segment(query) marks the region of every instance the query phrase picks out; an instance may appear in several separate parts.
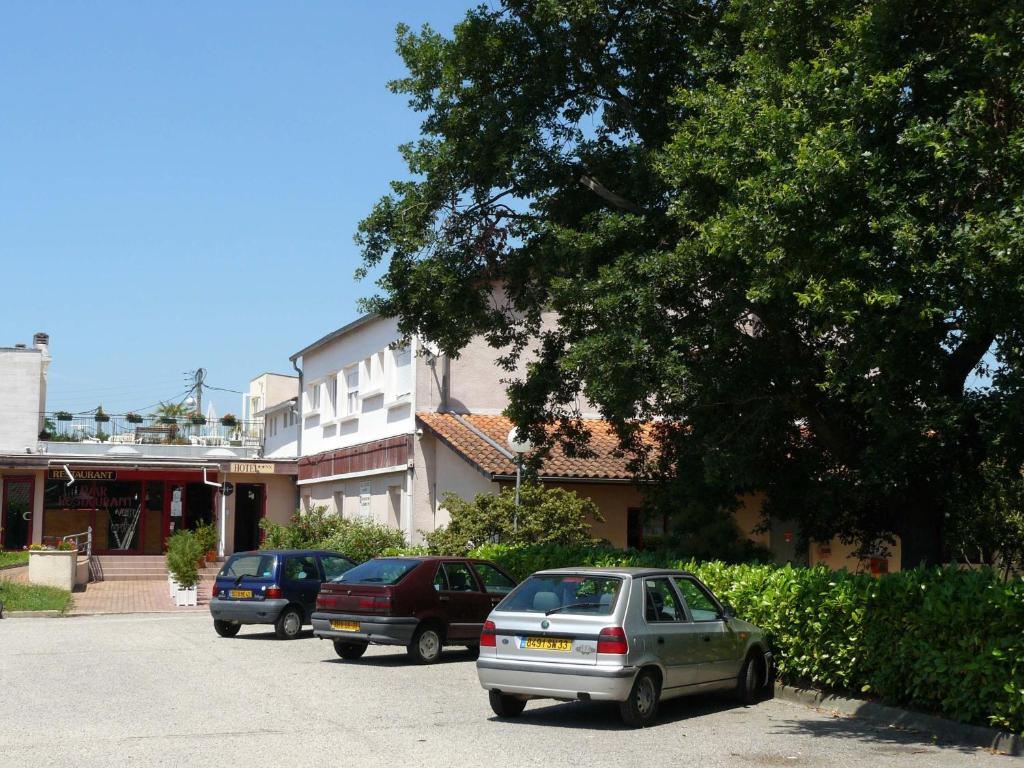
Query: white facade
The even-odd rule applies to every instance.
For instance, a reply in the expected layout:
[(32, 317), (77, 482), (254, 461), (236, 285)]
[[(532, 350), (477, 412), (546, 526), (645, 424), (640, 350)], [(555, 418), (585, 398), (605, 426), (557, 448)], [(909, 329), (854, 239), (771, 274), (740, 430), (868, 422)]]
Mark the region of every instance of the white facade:
[(36, 333), (32, 347), (20, 346), (0, 349), (0, 452), (19, 453), (36, 452), (40, 433), (43, 429), (46, 403), (47, 375), (50, 359), (48, 348), (49, 339), (46, 334)]
[(300, 418), (297, 398), (293, 398), (256, 413), (264, 419), (263, 456), (274, 459), (296, 458), (298, 454), (298, 439)]

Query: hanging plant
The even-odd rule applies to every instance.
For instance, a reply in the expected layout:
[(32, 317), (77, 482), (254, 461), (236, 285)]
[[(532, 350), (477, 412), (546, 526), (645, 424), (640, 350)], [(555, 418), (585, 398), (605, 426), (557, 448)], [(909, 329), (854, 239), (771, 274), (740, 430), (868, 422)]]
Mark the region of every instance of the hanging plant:
[(237, 425), (237, 419), (235, 415), (229, 413), (220, 418), (220, 423), (224, 426), (229, 427), (233, 427)]
[(109, 422), (110, 418), (108, 414), (103, 411), (102, 406), (99, 406), (96, 411), (94, 415), (94, 421), (98, 423), (104, 423)]
[(130, 412), (125, 414), (125, 418), (128, 423), (137, 424), (141, 424), (143, 421), (143, 417), (135, 412)]
[(167, 425), (173, 425), (177, 423), (177, 419), (173, 416), (159, 416), (159, 423)]
[(57, 421), (70, 421), (73, 419), (73, 415), (69, 412), (65, 411), (58, 411), (54, 414)]
[(207, 423), (206, 417), (201, 414), (197, 413), (192, 413), (189, 417), (191, 423), (195, 425), (203, 425)]

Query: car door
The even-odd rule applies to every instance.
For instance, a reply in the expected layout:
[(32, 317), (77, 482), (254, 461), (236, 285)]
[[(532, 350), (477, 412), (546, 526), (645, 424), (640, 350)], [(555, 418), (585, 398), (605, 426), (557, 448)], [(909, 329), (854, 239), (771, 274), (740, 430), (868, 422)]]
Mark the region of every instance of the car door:
[(725, 621), (718, 603), (707, 589), (692, 576), (674, 577), (675, 584), (685, 602), (697, 634), (700, 639), (698, 655), (701, 659), (697, 682), (708, 683), (730, 679), (737, 676), (742, 659), (738, 658), (737, 644), (738, 640)]
[(486, 604), (482, 604), (482, 609), (487, 611), (480, 619), (481, 625), (491, 610), (508, 594), (515, 588), (516, 584), (515, 580), (491, 564), (484, 562), (473, 562), (472, 567), (484, 592), (487, 594), (488, 600)]
[(490, 600), (480, 587), (468, 563), (464, 561), (444, 561), (442, 564), (445, 580), (439, 593), (439, 598), (443, 611), (447, 614), (449, 623), (448, 638), (453, 641), (464, 640), (478, 640), (482, 626), (490, 610)]
[(682, 602), (667, 577), (647, 577), (643, 581), (644, 617), (646, 627), (645, 644), (647, 649), (659, 657), (665, 669), (663, 691), (667, 693), (699, 682), (699, 666), (703, 660), (699, 628), (687, 618)]
[(305, 619), (308, 621), (315, 608), (316, 599), (322, 580), (322, 576), (316, 556), (311, 554), (285, 556), (282, 568), (282, 578), (284, 593), (287, 598), (301, 605), (304, 611)]

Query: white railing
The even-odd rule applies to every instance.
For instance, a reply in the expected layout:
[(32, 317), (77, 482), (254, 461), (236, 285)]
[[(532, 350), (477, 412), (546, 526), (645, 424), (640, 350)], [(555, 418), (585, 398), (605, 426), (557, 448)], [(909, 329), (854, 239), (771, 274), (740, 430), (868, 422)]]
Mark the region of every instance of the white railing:
[(63, 543), (74, 542), (77, 549), (80, 554), (84, 554), (91, 558), (93, 535), (93, 530), (91, 526), (84, 532), (64, 536), (61, 540)]

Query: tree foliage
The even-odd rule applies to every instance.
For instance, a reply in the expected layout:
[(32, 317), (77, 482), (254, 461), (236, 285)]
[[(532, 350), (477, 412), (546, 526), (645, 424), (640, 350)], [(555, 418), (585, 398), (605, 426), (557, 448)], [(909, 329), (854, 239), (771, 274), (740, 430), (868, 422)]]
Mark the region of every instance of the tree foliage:
[(450, 523), (424, 534), (429, 551), (433, 554), (464, 555), (474, 548), (488, 542), (500, 542), (508, 544), (583, 545), (598, 543), (589, 530), (593, 521), (603, 522), (603, 518), (595, 502), (560, 488), (546, 488), (536, 483), (526, 483), (521, 486), (519, 506), (515, 502), (514, 489), (505, 488), (498, 494), (479, 494), (470, 502), (450, 493), (443, 496), (442, 505), (450, 514)]
[[(940, 3), (915, 0), (797, 2), (665, 0), (506, 0), (498, 9), (472, 9), (448, 38), (429, 28), (399, 30), (398, 47), (410, 74), (390, 86), (424, 116), (421, 137), (401, 149), (411, 173), (362, 222), (358, 236), (367, 268), (387, 262), (373, 307), (453, 354), (482, 333), (511, 371), (526, 349), (535, 353), (525, 375), (511, 382), (509, 414), (539, 443), (553, 424), (562, 439), (582, 440), (577, 405), (584, 397), (615, 425), (639, 472), (659, 480), (653, 502), (698, 526), (744, 491), (765, 490), (771, 515), (798, 518), (805, 536), (857, 538), (867, 546), (902, 533), (905, 561), (936, 560), (943, 554), (943, 530), (962, 525), (990, 465), (1010, 477), (1024, 462), (1024, 255), (1024, 2), (1013, 0)], [(655, 419), (654, 452), (645, 452), (638, 426)]]

